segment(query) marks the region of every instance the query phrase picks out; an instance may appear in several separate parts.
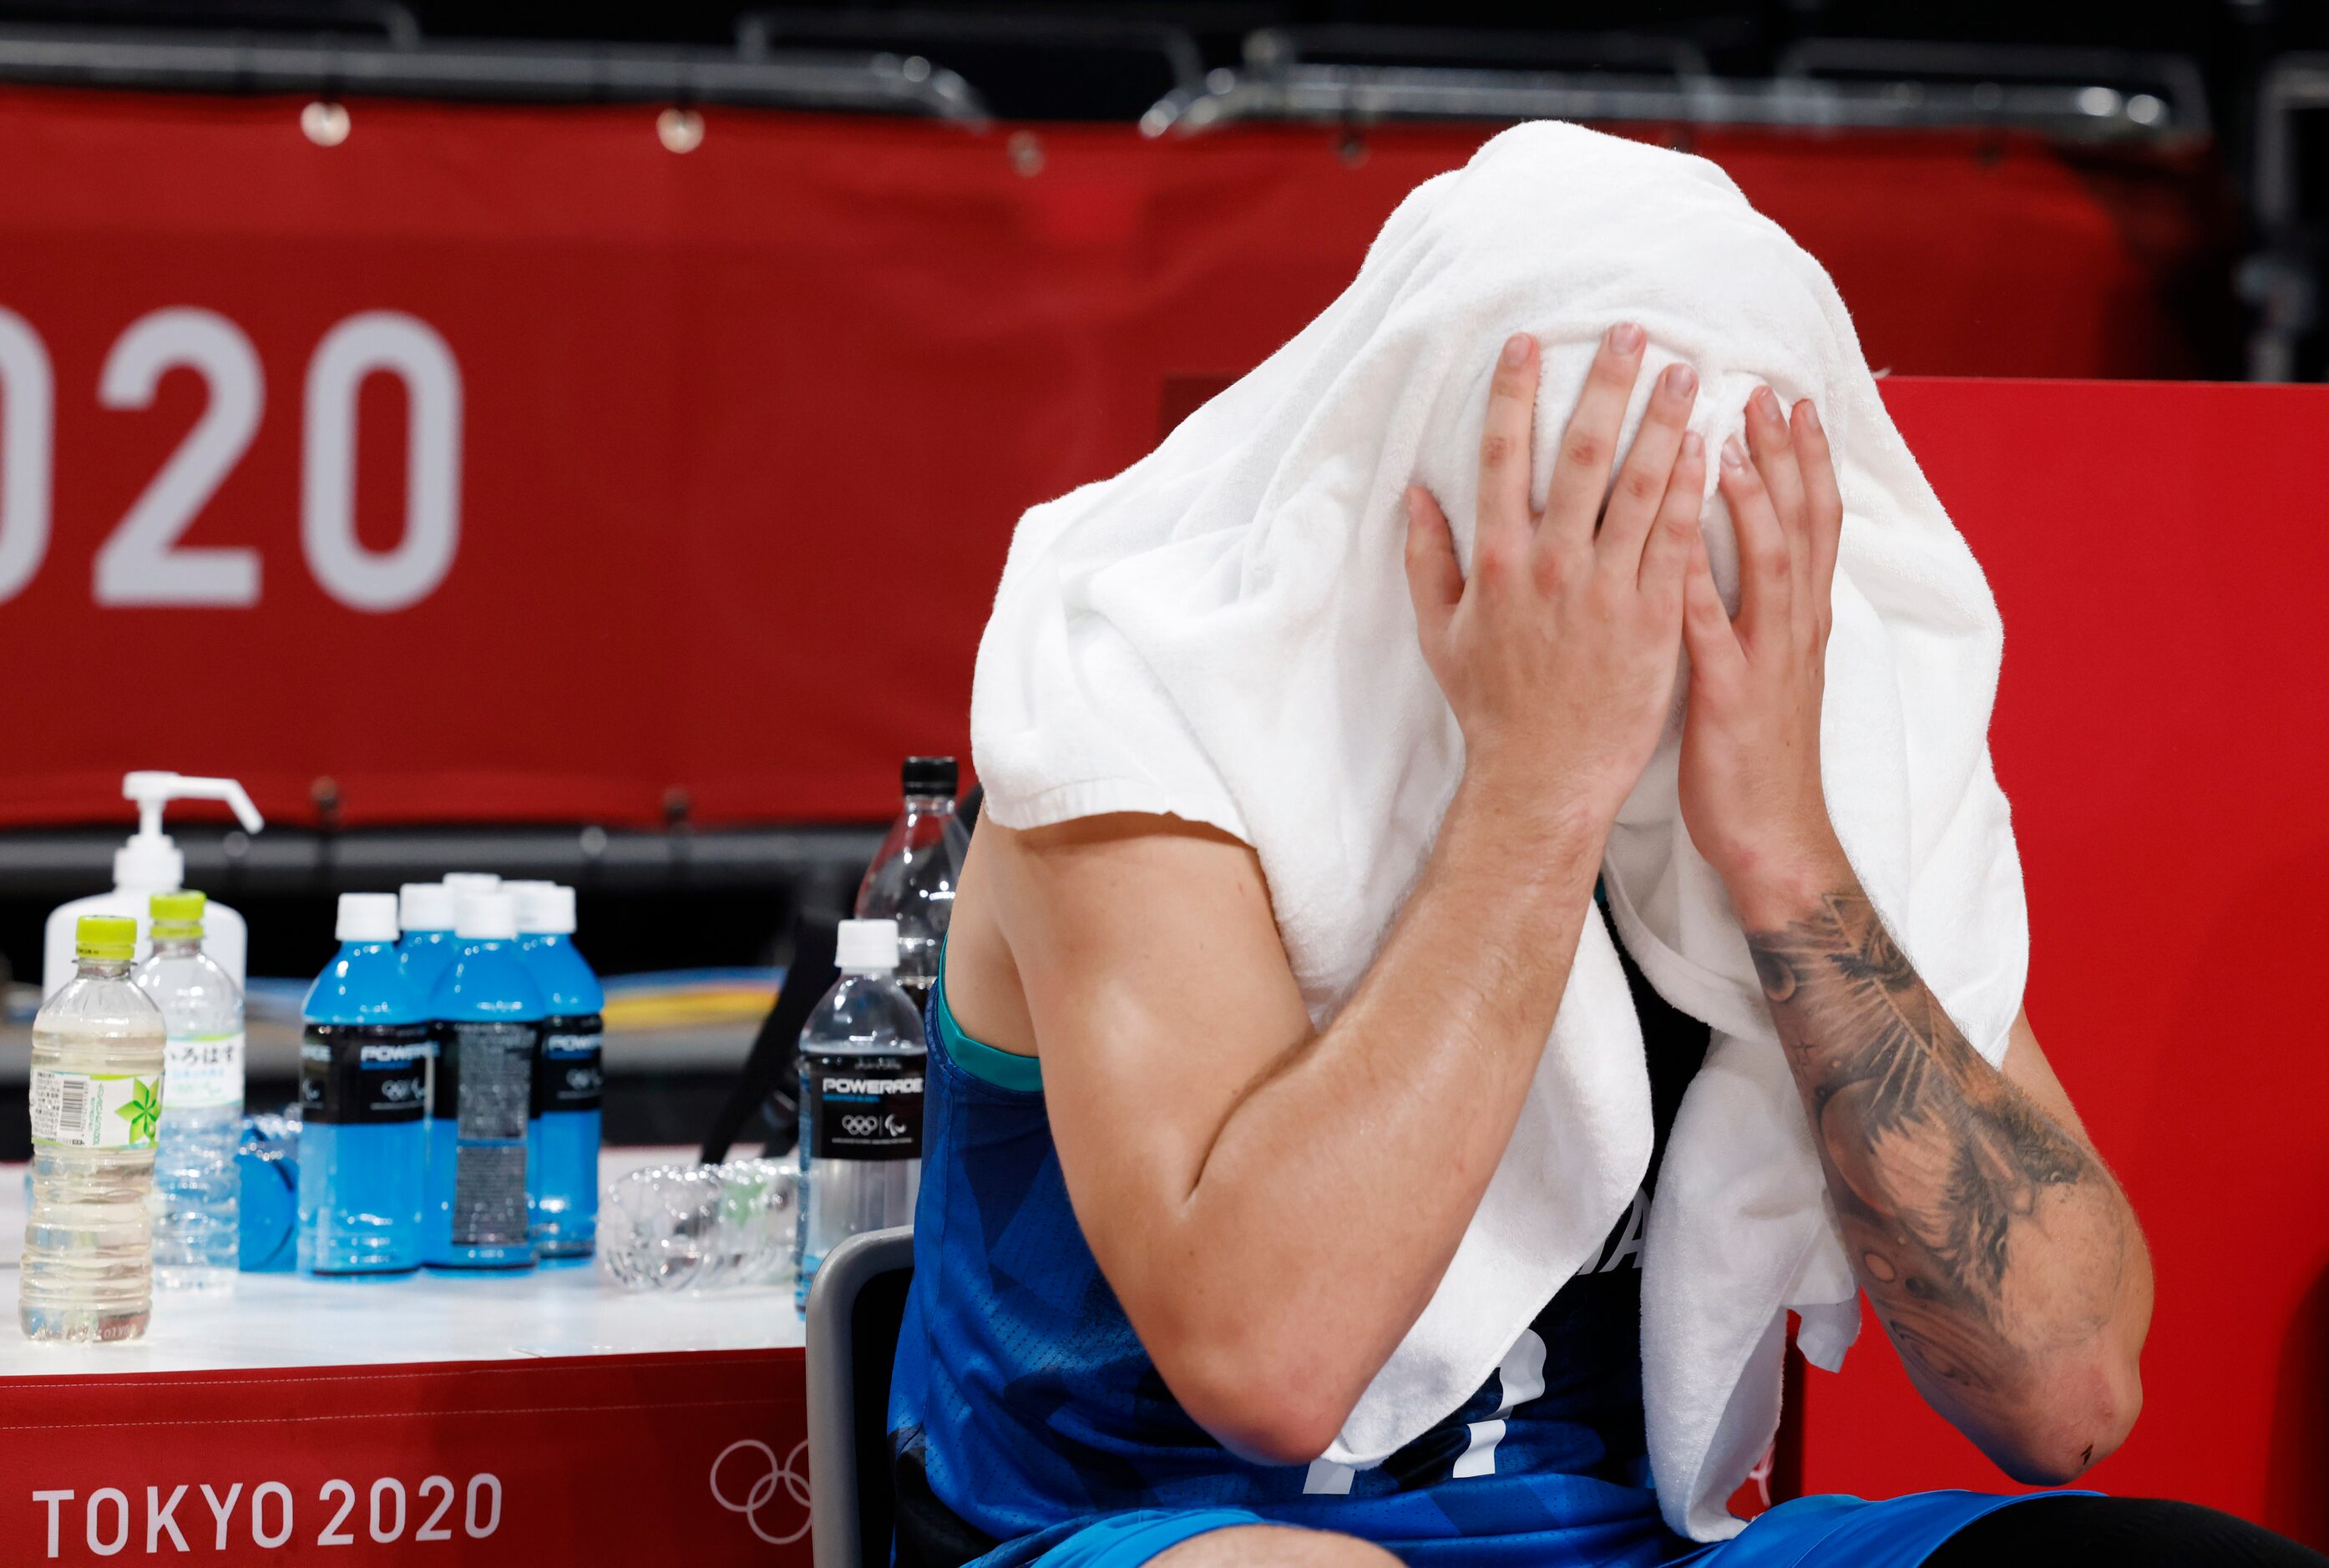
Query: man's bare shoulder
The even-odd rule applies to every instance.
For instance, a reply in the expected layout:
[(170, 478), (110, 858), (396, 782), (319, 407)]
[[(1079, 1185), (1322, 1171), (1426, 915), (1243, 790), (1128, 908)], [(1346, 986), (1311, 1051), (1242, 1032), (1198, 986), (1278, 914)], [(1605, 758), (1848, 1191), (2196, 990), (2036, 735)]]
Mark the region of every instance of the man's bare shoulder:
[(1005, 962), (1037, 1020), (1046, 1013), (1044, 1000), (1076, 997), (1117, 1005), (1147, 989), (1195, 997), (1206, 988), (1197, 982), (1254, 970), (1268, 974), (1270, 990), (1294, 993), (1259, 859), (1248, 844), (1216, 828), (1164, 814), (1113, 813), (1022, 831), (981, 824), (958, 892), (953, 926), (966, 956), (975, 954), (1000, 990)]

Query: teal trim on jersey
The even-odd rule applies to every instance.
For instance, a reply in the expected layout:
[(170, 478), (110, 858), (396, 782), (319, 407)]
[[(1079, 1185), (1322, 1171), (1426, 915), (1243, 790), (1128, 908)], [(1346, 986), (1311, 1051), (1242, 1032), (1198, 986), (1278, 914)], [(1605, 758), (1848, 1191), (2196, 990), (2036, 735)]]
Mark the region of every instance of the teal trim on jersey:
[(932, 993), (939, 1034), (948, 1056), (968, 1074), (994, 1086), (1013, 1092), (1041, 1093), (1043, 1085), (1040, 1058), (1000, 1050), (967, 1036), (956, 1022), (946, 998), (944, 953), (942, 948), (939, 976)]

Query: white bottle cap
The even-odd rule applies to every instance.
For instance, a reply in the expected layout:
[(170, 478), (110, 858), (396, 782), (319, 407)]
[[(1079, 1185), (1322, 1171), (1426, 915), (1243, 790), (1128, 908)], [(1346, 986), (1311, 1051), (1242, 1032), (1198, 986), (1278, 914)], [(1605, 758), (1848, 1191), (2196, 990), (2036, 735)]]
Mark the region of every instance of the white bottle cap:
[(455, 928), (457, 936), (465, 941), (514, 940), (517, 934), (514, 898), (498, 890), (468, 892), (457, 899)]
[(341, 942), (394, 943), (399, 937), (399, 896), (381, 893), (344, 893), (338, 897), (335, 938)]
[(464, 892), (490, 891), (498, 887), (502, 882), (498, 874), (476, 872), (454, 872), (446, 874), (441, 879), (441, 884), (454, 893), (457, 898)]
[(543, 928), (528, 923), (529, 899), (554, 886), (552, 882), (542, 879), (505, 879), (500, 883), (499, 890), (511, 895), (515, 908), (519, 932), (522, 935), (540, 934)]
[(401, 886), (399, 896), (399, 914), (401, 925), (405, 931), (435, 932), (449, 931), (453, 928), (455, 898), (452, 891), (440, 883), (405, 883)]
[(863, 971), (894, 971), (899, 965), (899, 944), (897, 921), (886, 919), (851, 919), (840, 921), (836, 937), (835, 965), (844, 972)]
[(571, 934), (576, 928), (575, 893), (571, 887), (544, 882), (524, 884), (515, 896), (517, 928), (523, 934)]

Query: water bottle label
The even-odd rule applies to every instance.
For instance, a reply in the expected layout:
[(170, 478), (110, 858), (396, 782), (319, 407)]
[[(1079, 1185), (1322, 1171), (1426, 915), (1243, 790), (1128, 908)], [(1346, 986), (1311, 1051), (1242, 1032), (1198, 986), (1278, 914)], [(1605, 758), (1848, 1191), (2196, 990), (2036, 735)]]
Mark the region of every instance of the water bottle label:
[(304, 1121), (344, 1125), (411, 1122), (421, 1118), (425, 1103), (426, 1074), (433, 1049), (429, 1025), (311, 1025), (307, 1027), (302, 1039), (299, 1102)]
[(542, 1047), (534, 1063), (533, 1083), (533, 1113), (588, 1112), (600, 1109), (603, 1085), (603, 1023), (599, 1014), (551, 1019), (542, 1026)]
[(231, 1033), (199, 1037), (172, 1037), (165, 1041), (165, 1099), (171, 1111), (215, 1108), (239, 1103), (244, 1095), (245, 1033), (239, 1030)]
[(113, 1074), (91, 1074), (35, 1066), (30, 1074), (31, 1141), (39, 1146), (105, 1150), (154, 1148), (162, 1104), (163, 1080), (156, 1076)]
[(914, 1160), (921, 1157), (924, 1058), (804, 1051), (801, 1072), (806, 1126), (812, 1131), (811, 1158), (869, 1160)]
[(451, 1225), (453, 1244), (465, 1246), (515, 1245), (529, 1238), (526, 1186), (526, 1125), (531, 1107), (533, 1068), (542, 1028), (536, 1022), (441, 1021), (436, 1026), (437, 1055), (431, 1115), (455, 1120), (457, 1142)]

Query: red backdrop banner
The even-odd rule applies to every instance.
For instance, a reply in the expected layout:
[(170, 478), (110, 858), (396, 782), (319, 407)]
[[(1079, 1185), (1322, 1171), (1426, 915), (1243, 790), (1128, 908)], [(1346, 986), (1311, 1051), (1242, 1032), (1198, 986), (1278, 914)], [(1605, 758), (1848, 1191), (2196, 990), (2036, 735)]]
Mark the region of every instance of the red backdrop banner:
[[(901, 754), (965, 749), (974, 643), (1018, 512), (1138, 457), (1167, 413), (1257, 362), (1339, 291), (1401, 194), (1469, 155), (1483, 129), (1244, 129), (1151, 143), (1124, 127), (989, 127), (713, 111), (695, 152), (665, 152), (647, 108), (502, 108), (358, 101), (342, 146), (306, 141), (295, 101), (5, 91), (0, 98), (0, 646), (11, 679), (0, 826), (124, 819), (118, 775), (141, 765), (240, 775), (270, 817), (305, 821), (316, 778), (335, 780), (344, 823), (514, 820), (653, 823), (676, 787), (702, 823), (880, 817)], [(1875, 361), (1904, 371), (2096, 375), (2175, 371), (2180, 350), (2164, 303), (2205, 249), (2189, 184), (2176, 170), (2070, 158), (2034, 143), (1967, 136), (1795, 136), (1731, 132), (1695, 142), (1834, 269)]]

